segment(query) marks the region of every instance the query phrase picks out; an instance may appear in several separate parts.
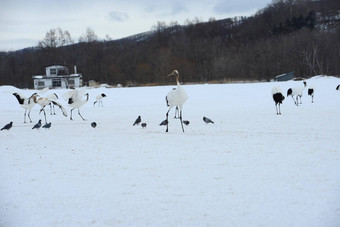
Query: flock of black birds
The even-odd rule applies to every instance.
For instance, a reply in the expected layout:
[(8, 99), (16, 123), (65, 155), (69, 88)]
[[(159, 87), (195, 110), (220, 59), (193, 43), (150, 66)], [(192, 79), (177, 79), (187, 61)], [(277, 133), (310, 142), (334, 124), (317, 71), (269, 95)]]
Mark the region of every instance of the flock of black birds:
[[(141, 122), (142, 120), (141, 121), (141, 116), (138, 116), (134, 123), (133, 122), (133, 126), (141, 124), (142, 127), (145, 128), (146, 128), (147, 124), (146, 123), (142, 123)], [(214, 122), (210, 119), (206, 117), (203, 117), (203, 121), (207, 124), (211, 123), (214, 124)], [(168, 120), (166, 119), (159, 124), (160, 126), (164, 126), (168, 125)], [(190, 121), (186, 120), (183, 120), (183, 122), (186, 126), (190, 124)], [(175, 117), (173, 118), (178, 119), (179, 119), (176, 114), (175, 112)]]
[[(47, 123), (46, 124), (42, 126), (41, 119), (33, 126), (32, 130), (33, 129), (38, 129), (42, 127), (43, 128), (47, 129), (51, 128), (51, 122)], [(133, 124), (133, 126), (141, 124), (142, 128), (146, 128), (147, 124), (148, 123), (141, 123), (141, 115), (140, 117), (139, 115)], [(12, 120), (11, 122), (7, 124), (2, 128), (1, 127), (1, 131), (4, 130), (9, 130), (12, 128), (13, 124)], [(211, 123), (214, 124), (214, 122), (210, 119), (206, 117), (203, 117), (203, 121), (207, 124)], [(168, 120), (166, 119), (159, 124), (161, 126), (165, 126), (168, 124)], [(183, 122), (185, 125), (189, 125), (190, 123), (191, 122), (187, 120), (183, 120)], [(96, 128), (97, 124), (96, 122), (92, 122), (91, 125), (91, 127)], [(175, 118), (177, 118), (176, 115)]]
[[(46, 124), (42, 126), (41, 119), (38, 121), (39, 122), (35, 124), (32, 129), (38, 129), (42, 127), (42, 128), (49, 129), (51, 126), (51, 121), (50, 123), (46, 123)], [(11, 122), (7, 124), (2, 128), (1, 127), (1, 131), (4, 130), (10, 130), (12, 128), (13, 124), (12, 120)]]

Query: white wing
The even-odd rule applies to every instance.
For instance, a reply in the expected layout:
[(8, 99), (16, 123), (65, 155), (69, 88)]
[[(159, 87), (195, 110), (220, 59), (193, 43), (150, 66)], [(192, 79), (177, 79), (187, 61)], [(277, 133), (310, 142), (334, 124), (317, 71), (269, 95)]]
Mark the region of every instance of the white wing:
[(63, 99), (67, 100), (66, 101), (73, 97), (78, 96), (78, 90), (74, 89), (73, 89), (69, 91), (64, 94), (63, 93), (63, 97), (62, 95)]

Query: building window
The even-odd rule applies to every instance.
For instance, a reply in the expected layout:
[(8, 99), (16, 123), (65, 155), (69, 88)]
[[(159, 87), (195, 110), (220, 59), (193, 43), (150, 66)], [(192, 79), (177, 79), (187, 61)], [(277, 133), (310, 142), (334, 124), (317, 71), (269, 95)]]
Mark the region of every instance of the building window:
[(58, 69), (58, 75), (67, 75), (68, 74), (68, 70), (65, 68), (61, 69)]
[(50, 71), (51, 76), (52, 75), (56, 75), (57, 73), (57, 72), (56, 68), (51, 68)]
[(52, 86), (55, 87), (61, 87), (61, 80), (52, 80)]
[(75, 85), (75, 81), (73, 80), (69, 80), (69, 85)]
[(43, 86), (45, 86), (45, 82), (43, 81), (38, 81), (37, 85), (40, 87)]

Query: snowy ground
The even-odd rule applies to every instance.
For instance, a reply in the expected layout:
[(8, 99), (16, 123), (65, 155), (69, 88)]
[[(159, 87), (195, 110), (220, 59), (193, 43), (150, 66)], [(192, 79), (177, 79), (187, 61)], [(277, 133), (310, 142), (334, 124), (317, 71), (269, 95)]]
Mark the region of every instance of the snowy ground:
[[(276, 115), (275, 106), (271, 96), (272, 87), (279, 85), (285, 93), (290, 86), (302, 86), (302, 81), (238, 84), (208, 85), (184, 85), (189, 97), (183, 111), (184, 119), (190, 121), (183, 134), (178, 120), (171, 119), (168, 134), (159, 123), (165, 119), (166, 108), (164, 97), (174, 86), (127, 88), (106, 88), (88, 89), (90, 101), (80, 109), (87, 121), (82, 121), (75, 110), (73, 122), (63, 116), (58, 109), (56, 116), (47, 115), (52, 124), (51, 129), (32, 130), (33, 125), (40, 119), (44, 119), (37, 105), (33, 109), (31, 115), (33, 123), (23, 123), (23, 111), (12, 94), (19, 91), (29, 97), (34, 91), (5, 86), (0, 87), (0, 127), (13, 120), (13, 128), (9, 131), (0, 131), (0, 227), (25, 226), (282, 226), (335, 227), (340, 225), (340, 93), (334, 89), (340, 82), (340, 78), (328, 77), (315, 77), (306, 81), (316, 88), (314, 104), (310, 100), (305, 89), (302, 106), (295, 106), (291, 97), (286, 98), (282, 106), (282, 115)], [(103, 92), (108, 96), (102, 100), (105, 107), (93, 107), (95, 96)], [(138, 114), (147, 125), (146, 129), (132, 125)], [(216, 123), (207, 125), (202, 120), (203, 115), (211, 118)], [(67, 90), (49, 90), (46, 95), (55, 92), (61, 97)], [(98, 125), (95, 129), (89, 125), (94, 120)], [(59, 100), (70, 112), (65, 100)]]

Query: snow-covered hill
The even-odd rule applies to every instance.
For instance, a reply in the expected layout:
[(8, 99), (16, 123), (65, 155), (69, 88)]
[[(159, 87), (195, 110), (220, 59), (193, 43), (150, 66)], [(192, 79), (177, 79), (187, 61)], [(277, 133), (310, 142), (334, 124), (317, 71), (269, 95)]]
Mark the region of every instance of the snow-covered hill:
[[(277, 115), (270, 91), (275, 86), (280, 86), (285, 94), (289, 87), (302, 86), (302, 81), (274, 82), (266, 83), (183, 85), (190, 99), (184, 104), (183, 117), (191, 122), (182, 133), (179, 120), (170, 118), (168, 134), (159, 123), (164, 120), (166, 111), (165, 96), (174, 86), (128, 88), (105, 88), (87, 89), (91, 100), (81, 108), (81, 113), (88, 121), (83, 121), (74, 110), (74, 122), (57, 111), (57, 115), (47, 115), (47, 120), (53, 123), (50, 129), (32, 130), (33, 125), (40, 119), (45, 120), (36, 105), (31, 112), (32, 123), (23, 123), (24, 111), (11, 93), (18, 92), (28, 96), (36, 91), (22, 90), (9, 86), (0, 87), (0, 127), (13, 120), (13, 129), (0, 132), (0, 226), (221, 226), (340, 226), (340, 92), (334, 89), (340, 82), (339, 78), (320, 76), (307, 80), (307, 84), (315, 87), (314, 104), (305, 89), (301, 106), (296, 107), (291, 97), (286, 97), (281, 107), (282, 115)], [(93, 107), (94, 98), (101, 93), (108, 95), (103, 100), (104, 107)], [(148, 127), (131, 126), (139, 114)], [(56, 92), (60, 98), (68, 90), (51, 90), (40, 96)], [(216, 124), (204, 124), (203, 116), (211, 118)], [(60, 103), (69, 111), (66, 101), (58, 99)], [(94, 120), (97, 124), (96, 128), (90, 127)], [(175, 115), (173, 109), (169, 116)]]

